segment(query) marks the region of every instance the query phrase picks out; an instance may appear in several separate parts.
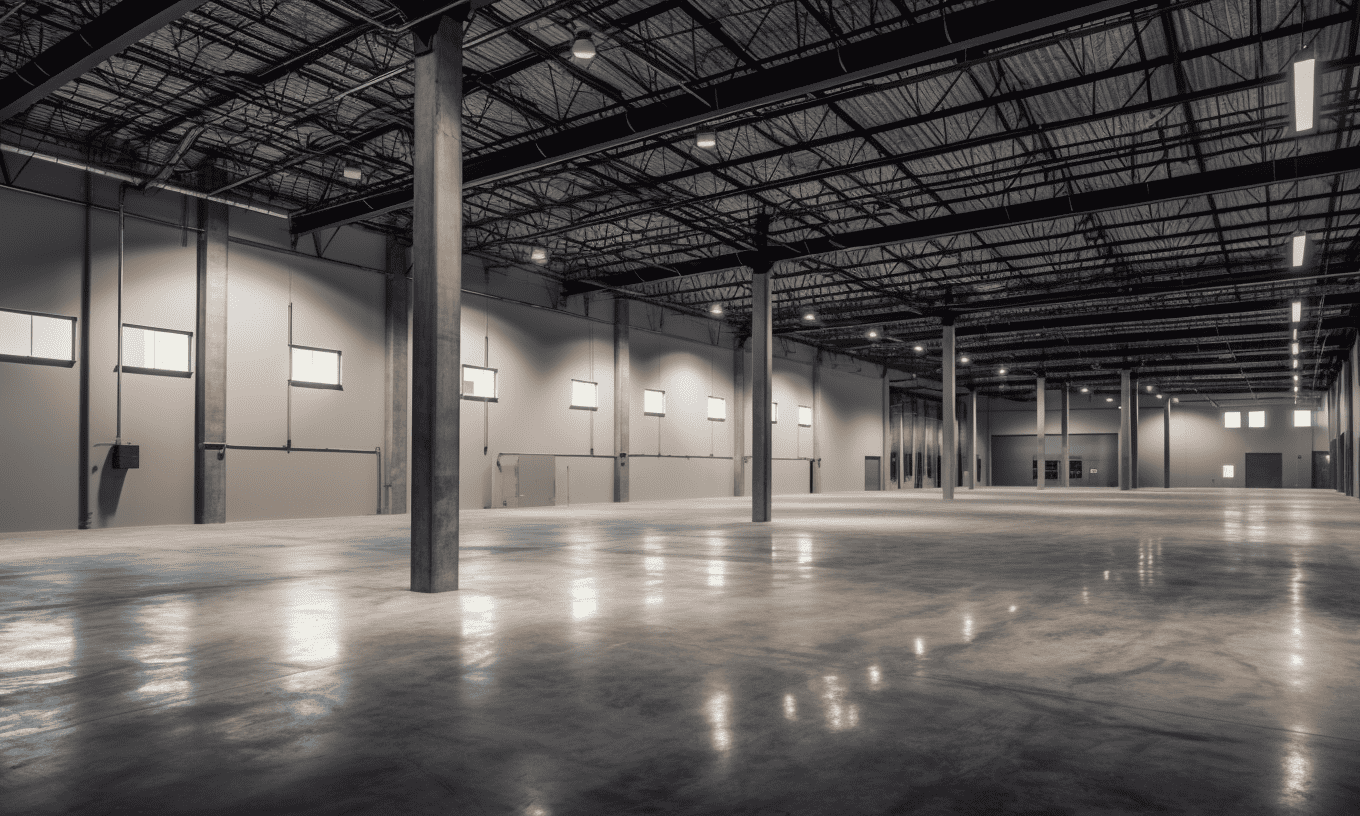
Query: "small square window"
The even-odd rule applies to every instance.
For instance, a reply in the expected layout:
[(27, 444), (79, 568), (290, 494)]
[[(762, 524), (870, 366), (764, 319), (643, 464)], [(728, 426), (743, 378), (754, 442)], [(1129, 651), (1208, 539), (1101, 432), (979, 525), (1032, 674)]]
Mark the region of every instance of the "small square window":
[(462, 398), (470, 400), (493, 402), (497, 401), (497, 369), (464, 364), (462, 368)]
[(123, 361), (124, 371), (135, 373), (187, 376), (191, 373), (190, 356), (191, 333), (150, 328), (125, 324), (123, 328)]
[(1309, 410), (1295, 410), (1293, 413), (1293, 423), (1295, 428), (1308, 427), (1312, 427), (1312, 412)]
[(572, 379), (571, 384), (571, 409), (598, 410), (598, 405), (597, 395), (598, 391), (597, 383)]
[(799, 405), (798, 408), (798, 424), (802, 427), (811, 427), (813, 416), (811, 407)]
[(772, 402), (771, 411), (771, 421), (773, 425), (778, 423), (778, 402)]
[(1248, 417), (1249, 423), (1249, 427), (1256, 428), (1262, 428), (1266, 427), (1266, 411), (1250, 411)]
[(665, 416), (665, 392), (658, 390), (648, 390), (644, 389), (644, 414), (650, 416)]
[(1225, 479), (1229, 479), (1234, 478), (1235, 469), (1233, 465), (1222, 465), (1222, 477)]
[(290, 346), (291, 359), (290, 384), (295, 386), (320, 388), (341, 389), (341, 351), (299, 346)]
[(1224, 428), (1242, 428), (1241, 417), (1241, 412), (1237, 411), (1224, 412)]
[(75, 322), (74, 318), (4, 310), (0, 310), (0, 356), (18, 362), (29, 362), (45, 364), (69, 364), (74, 362), (74, 340)]
[(726, 404), (725, 399), (710, 396), (708, 399), (708, 419), (711, 421), (725, 421), (726, 417)]

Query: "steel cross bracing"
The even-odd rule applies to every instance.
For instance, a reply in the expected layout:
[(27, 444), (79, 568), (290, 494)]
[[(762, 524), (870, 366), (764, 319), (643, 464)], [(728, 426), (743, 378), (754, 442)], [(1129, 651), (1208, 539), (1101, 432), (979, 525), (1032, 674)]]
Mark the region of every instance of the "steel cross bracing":
[[(1259, 390), (1293, 374), (1268, 360), (1289, 329), (1272, 310), (1243, 311), (1232, 304), (1304, 299), (1308, 391), (1327, 387), (1355, 323), (1355, 271), (1360, 260), (1360, 176), (1341, 161), (1330, 174), (1216, 187), (1206, 193), (1025, 220), (966, 224), (969, 217), (1172, 180), (1303, 157), (1341, 154), (1355, 145), (1357, 6), (1333, 0), (1196, 0), (1072, 5), (1099, 11), (1020, 36), (993, 32), (987, 42), (892, 70), (853, 72), (875, 42), (925, 43), (967, 29), (969, 8), (997, 8), (979, 0), (953, 2), (772, 0), (500, 0), (475, 15), (467, 28), (465, 155), (478, 183), (466, 192), (467, 245), (485, 257), (521, 262), (530, 246), (547, 246), (568, 293), (593, 282), (692, 312), (717, 301), (738, 330), (749, 318), (749, 269), (713, 266), (713, 259), (748, 252), (751, 222), (760, 209), (774, 214), (773, 246), (794, 256), (774, 267), (776, 329), (820, 346), (906, 367), (930, 364), (902, 351), (933, 338), (941, 311), (958, 313), (961, 334), (987, 359), (1066, 365), (1064, 352), (1100, 377), (1159, 348), (1131, 338), (1161, 332), (1185, 380)], [(410, 37), (385, 30), (404, 18), (383, 0), (224, 0), (205, 4), (111, 56), (0, 125), (0, 140), (191, 187), (209, 160), (230, 177), (214, 192), (301, 213), (400, 196), (410, 183)], [(118, 3), (32, 3), (0, 20), (0, 76), (36, 60)], [(1289, 133), (1288, 64), (1305, 43), (1320, 58), (1321, 120), (1317, 133), (1297, 139)], [(794, 75), (790, 66), (821, 66), (798, 91), (729, 105), (714, 89), (777, 84)], [(938, 223), (945, 217), (967, 228), (864, 246), (835, 246), (840, 237)], [(1314, 236), (1314, 264), (1296, 272), (1283, 265), (1283, 245), (1297, 228)], [(381, 207), (360, 219), (368, 227), (401, 234), (410, 228), (405, 210)], [(599, 56), (585, 64), (568, 53), (576, 28), (595, 30)], [(1063, 319), (1113, 320), (1120, 314), (1140, 315), (1134, 327), (1086, 330)], [(718, 149), (697, 150), (689, 121), (719, 131)], [(1016, 321), (1047, 321), (1040, 338), (1005, 332)], [(648, 132), (642, 121), (656, 111), (678, 112), (666, 127)], [(1156, 313), (1199, 307), (1205, 312), (1158, 323)], [(865, 343), (871, 325), (904, 342)], [(605, 131), (630, 118), (645, 138)], [(1088, 341), (1102, 333), (1126, 338), (1107, 348)], [(809, 305), (823, 318), (814, 326), (799, 322)], [(362, 169), (361, 181), (343, 178), (344, 167)], [(514, 160), (535, 143), (535, 161)]]

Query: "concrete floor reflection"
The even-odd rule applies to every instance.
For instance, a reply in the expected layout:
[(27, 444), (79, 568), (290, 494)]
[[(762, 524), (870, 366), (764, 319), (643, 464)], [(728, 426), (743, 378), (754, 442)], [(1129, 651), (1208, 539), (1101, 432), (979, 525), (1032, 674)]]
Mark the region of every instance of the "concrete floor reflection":
[(944, 506), (932, 493), (835, 495), (778, 499), (773, 524), (751, 525), (741, 499), (465, 513), (462, 591), (432, 597), (406, 592), (406, 520), (403, 516), (0, 536), (0, 813), (400, 813), (593, 814), (634, 813), (1360, 813), (1360, 597), (1360, 504), (1324, 491), (1138, 491), (983, 489)]

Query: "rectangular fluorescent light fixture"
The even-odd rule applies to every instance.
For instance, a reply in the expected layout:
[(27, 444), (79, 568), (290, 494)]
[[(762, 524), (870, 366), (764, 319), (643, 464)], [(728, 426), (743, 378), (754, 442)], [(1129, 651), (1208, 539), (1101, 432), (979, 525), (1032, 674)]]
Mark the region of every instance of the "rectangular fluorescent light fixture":
[(1292, 368), (1296, 369), (1299, 368), (1299, 362), (1297, 358), (1294, 358), (1292, 362)]
[[(1301, 308), (1302, 306), (1301, 301), (1294, 301), (1291, 305), (1291, 322), (1297, 323), (1301, 321)], [(1295, 336), (1297, 336), (1297, 330), (1295, 330)]]
[(1315, 128), (1315, 76), (1316, 60), (1310, 57), (1296, 60), (1293, 65), (1294, 117), (1295, 133), (1303, 133)]
[(1307, 234), (1301, 232), (1291, 236), (1291, 266), (1296, 268), (1304, 265), (1307, 240)]
[(1295, 356), (1299, 355), (1299, 344), (1296, 342), (1291, 342), (1291, 354)]

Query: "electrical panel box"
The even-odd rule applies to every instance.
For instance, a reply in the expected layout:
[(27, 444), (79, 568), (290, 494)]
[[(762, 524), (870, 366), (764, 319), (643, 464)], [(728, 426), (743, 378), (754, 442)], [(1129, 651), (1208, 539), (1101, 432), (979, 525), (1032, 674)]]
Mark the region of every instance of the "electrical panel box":
[(139, 469), (139, 445), (112, 445), (112, 468), (117, 469)]

